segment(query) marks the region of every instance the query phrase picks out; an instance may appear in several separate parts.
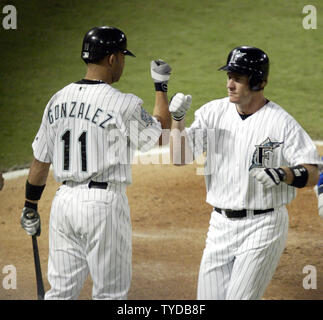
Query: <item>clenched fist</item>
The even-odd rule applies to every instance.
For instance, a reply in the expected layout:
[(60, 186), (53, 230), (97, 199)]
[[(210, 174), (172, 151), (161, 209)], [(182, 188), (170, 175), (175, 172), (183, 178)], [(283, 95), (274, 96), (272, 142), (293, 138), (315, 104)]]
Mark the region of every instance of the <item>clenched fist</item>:
[(160, 91), (167, 92), (168, 88), (168, 83), (170, 76), (171, 72), (171, 68), (167, 63), (160, 59), (158, 60), (151, 61), (151, 76), (154, 82), (156, 91)]
[(250, 171), (251, 176), (252, 176), (257, 180), (264, 185), (265, 188), (271, 188), (278, 185), (283, 181), (285, 180), (286, 176), (286, 175), (285, 171), (281, 168), (255, 168)]
[(177, 121), (179, 121), (183, 119), (186, 113), (189, 109), (191, 105), (192, 99), (191, 95), (185, 95), (182, 93), (176, 93), (171, 100), (169, 107), (169, 110), (173, 119)]
[(21, 223), (22, 228), (27, 232), (27, 234), (32, 236), (34, 235), (39, 236), (41, 232), (41, 225), (39, 213), (37, 211), (37, 207), (33, 207), (33, 205), (28, 204), (27, 200), (23, 209), (20, 221)]

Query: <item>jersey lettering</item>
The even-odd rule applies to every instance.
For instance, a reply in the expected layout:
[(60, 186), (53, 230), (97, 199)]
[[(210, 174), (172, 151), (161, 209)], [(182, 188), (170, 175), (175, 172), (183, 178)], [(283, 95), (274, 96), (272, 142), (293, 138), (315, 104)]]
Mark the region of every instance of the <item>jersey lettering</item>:
[[(54, 171), (54, 178), (59, 182), (67, 181), (82, 182), (93, 178), (96, 181), (126, 184), (130, 184), (132, 180), (131, 175), (131, 161), (135, 150), (147, 151), (157, 143), (161, 133), (161, 124), (142, 109), (142, 100), (132, 94), (125, 94), (107, 84), (100, 83), (100, 85), (84, 84), (81, 91), (78, 84), (72, 83), (60, 90), (51, 98), (46, 107), (39, 130), (33, 143), (34, 157), (40, 161), (52, 163)], [(131, 130), (131, 124), (136, 123), (136, 130)], [(131, 155), (128, 160), (127, 154)]]
[(96, 108), (92, 116), (90, 113), (91, 104), (88, 105), (86, 109), (84, 101), (78, 104), (75, 100), (69, 103), (65, 102), (55, 105), (53, 109), (50, 107), (47, 113), (47, 118), (50, 125), (51, 125), (58, 120), (62, 118), (67, 118), (67, 113), (69, 118), (76, 118), (85, 120), (90, 121), (94, 124), (98, 125), (100, 128), (105, 129), (108, 121), (113, 118), (110, 113), (103, 117), (104, 112), (100, 107)]

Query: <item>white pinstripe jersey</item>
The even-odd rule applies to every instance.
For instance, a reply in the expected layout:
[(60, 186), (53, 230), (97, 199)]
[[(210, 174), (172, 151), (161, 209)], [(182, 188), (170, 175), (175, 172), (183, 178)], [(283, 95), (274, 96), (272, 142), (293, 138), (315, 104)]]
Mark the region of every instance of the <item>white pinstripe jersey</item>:
[(246, 209), (253, 210), (279, 207), (288, 203), (296, 196), (296, 189), (284, 183), (266, 190), (262, 184), (249, 175), (249, 170), (254, 167), (270, 167), (293, 166), (304, 163), (309, 164), (320, 164), (321, 171), (323, 163), (320, 159), (314, 144), (308, 135), (292, 116), (275, 103), (270, 101), (258, 111), (244, 120), (239, 116), (235, 104), (229, 102), (229, 98), (214, 100), (204, 105), (195, 112), (195, 119), (190, 128), (185, 128), (190, 147), (196, 158), (206, 151), (205, 177), (207, 192), (207, 202), (213, 206), (225, 209), (231, 209), (235, 210)]
[(48, 103), (44, 112), (41, 125), (32, 145), (35, 158), (43, 162), (52, 163), (54, 171), (54, 177), (59, 182), (70, 180), (77, 182), (82, 182), (91, 179), (98, 182), (131, 183), (131, 160), (136, 149), (146, 151), (155, 145), (162, 131), (160, 123), (142, 108), (143, 101), (135, 95), (122, 93), (108, 84), (98, 81), (82, 80), (75, 83), (71, 83), (55, 94)]

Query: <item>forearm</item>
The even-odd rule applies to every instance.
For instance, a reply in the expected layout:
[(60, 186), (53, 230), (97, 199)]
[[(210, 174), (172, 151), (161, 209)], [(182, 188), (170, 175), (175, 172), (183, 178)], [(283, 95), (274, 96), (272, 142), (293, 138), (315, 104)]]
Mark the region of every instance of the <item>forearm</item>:
[[(301, 164), (307, 169), (308, 175), (308, 179), (306, 184), (305, 187), (314, 187), (317, 183), (319, 178), (319, 174), (317, 166), (308, 164)], [(294, 179), (294, 176), (290, 168), (288, 167), (282, 167), (286, 174), (286, 178), (284, 182), (287, 184), (292, 184)]]
[(28, 180), (29, 183), (35, 185), (40, 186), (45, 184), (48, 176), (49, 171), (50, 163), (47, 163), (41, 162), (34, 158), (34, 160), (33, 160), (29, 171)]
[(160, 91), (156, 91), (155, 102), (155, 104), (153, 112), (153, 116), (161, 123), (162, 129), (170, 129), (171, 123), (171, 118), (170, 113), (168, 107), (168, 103), (167, 92)]
[(167, 92), (160, 91), (156, 91), (155, 102), (154, 110), (153, 111), (153, 115), (160, 123), (163, 131), (162, 134), (159, 139), (159, 145), (167, 145), (169, 142), (169, 131), (171, 124), (171, 118), (170, 113), (168, 107), (168, 103)]
[[(170, 114), (168, 107), (168, 96), (167, 98), (168, 82), (170, 77), (171, 71), (171, 67), (167, 63), (160, 59), (158, 60), (151, 61), (151, 75), (154, 82), (155, 89), (156, 93), (155, 98), (155, 104), (153, 112), (153, 116), (159, 121), (163, 130), (163, 134), (159, 137), (159, 145), (168, 144), (169, 135), (168, 136), (171, 123), (171, 119)], [(164, 132), (166, 128), (167, 132)]]
[(185, 116), (182, 120), (178, 121), (172, 120), (171, 128), (170, 143), (170, 154), (171, 160), (174, 165), (184, 165), (189, 163), (193, 161), (193, 156), (191, 151), (187, 142), (187, 137), (185, 131)]
[[(30, 185), (37, 186), (45, 186), (49, 171), (50, 163), (45, 163), (41, 162), (36, 159), (35, 158), (32, 162), (27, 180)], [(27, 197), (26, 198), (27, 200), (31, 202), (37, 203), (37, 200), (32, 200)]]

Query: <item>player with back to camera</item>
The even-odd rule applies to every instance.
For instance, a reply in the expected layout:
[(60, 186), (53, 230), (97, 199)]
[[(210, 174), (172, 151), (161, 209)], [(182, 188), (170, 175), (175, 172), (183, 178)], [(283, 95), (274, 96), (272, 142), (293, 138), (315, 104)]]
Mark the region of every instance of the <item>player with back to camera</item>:
[(211, 101), (199, 108), (195, 113), (195, 119), (189, 128), (185, 128), (185, 115), (191, 104), (191, 96), (178, 93), (174, 96), (169, 106), (172, 117), (171, 152), (173, 163), (179, 165), (189, 163), (206, 152), (205, 175), (207, 194), (206, 200), (213, 208), (205, 247), (200, 266), (197, 295), (197, 299), (261, 299), (274, 273), (286, 243), (288, 228), (288, 213), (286, 207), (295, 197), (297, 188), (314, 186), (318, 180), (318, 173), (323, 167), (314, 144), (308, 135), (296, 121), (276, 103), (265, 98), (264, 89), (268, 81), (269, 61), (267, 54), (258, 48), (241, 46), (234, 49), (229, 53), (226, 65), (219, 69), (227, 72), (227, 83), (228, 97)]
[(104, 26), (92, 28), (84, 36), (81, 56), (87, 66), (87, 72), (84, 79), (70, 84), (56, 93), (47, 104), (39, 130), (32, 145), (34, 156), (26, 183), (26, 199), (21, 218), (21, 224), (29, 235), (40, 234), (40, 219), (37, 209), (37, 203), (44, 189), (51, 163), (55, 179), (63, 185), (58, 189), (52, 203), (49, 226), (49, 246), (48, 279), (51, 289), (45, 293), (45, 299), (77, 299), (89, 272), (93, 281), (92, 299), (126, 299), (131, 282), (132, 238), (131, 221), (125, 187), (131, 183), (131, 157), (136, 149), (146, 151), (153, 147), (160, 139), (162, 128), (169, 128), (171, 121), (168, 108), (167, 85), (171, 70), (170, 66), (162, 60), (151, 61), (151, 74), (154, 81), (156, 93), (153, 117), (142, 107), (143, 101), (133, 94), (122, 93), (111, 85), (119, 80), (125, 64), (125, 55), (135, 57), (127, 48), (127, 40), (125, 34), (117, 28)]

